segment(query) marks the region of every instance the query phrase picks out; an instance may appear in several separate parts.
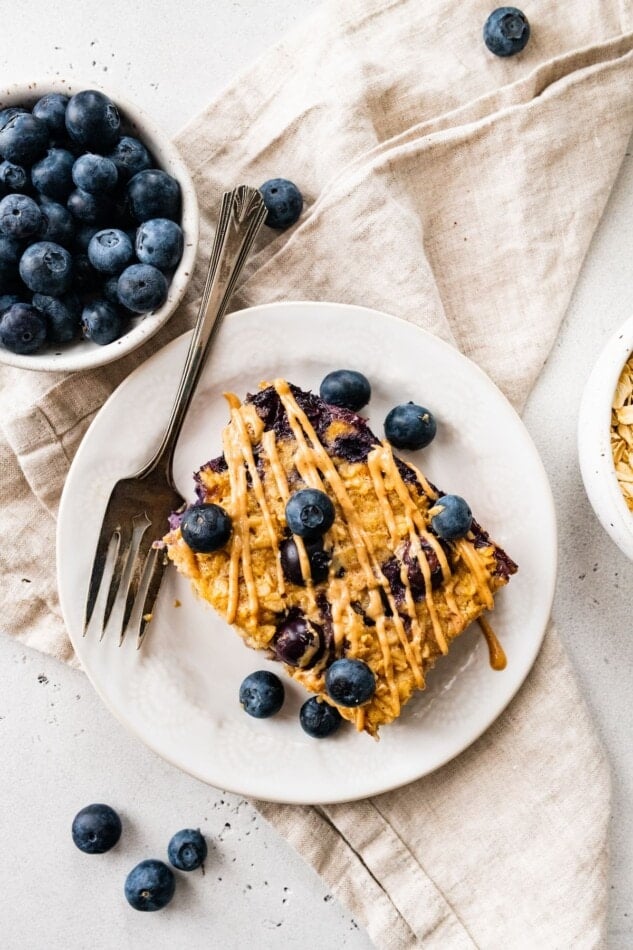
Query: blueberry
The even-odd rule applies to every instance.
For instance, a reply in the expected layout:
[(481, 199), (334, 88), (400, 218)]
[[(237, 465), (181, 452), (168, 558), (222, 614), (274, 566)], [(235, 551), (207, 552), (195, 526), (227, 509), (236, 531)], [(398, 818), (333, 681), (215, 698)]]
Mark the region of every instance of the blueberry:
[(118, 275), (113, 275), (106, 280), (102, 288), (103, 297), (109, 302), (117, 305), (121, 305), (118, 296)]
[(73, 155), (68, 150), (57, 148), (52, 148), (47, 151), (47, 155), (34, 165), (31, 171), (31, 178), (33, 185), (38, 192), (58, 201), (66, 201), (73, 189), (72, 170), (75, 160)]
[(21, 194), (11, 194), (3, 198), (0, 202), (0, 232), (18, 239), (28, 239), (37, 234), (42, 224), (42, 214), (40, 209), (33, 199)]
[(113, 148), (119, 137), (120, 129), (120, 117), (115, 103), (102, 93), (94, 90), (84, 90), (73, 96), (68, 103), (65, 116), (66, 129), (73, 142), (85, 149), (100, 151), (104, 153)]
[(307, 488), (298, 491), (291, 496), (286, 505), (285, 512), (288, 528), (294, 534), (302, 538), (313, 539), (325, 533), (333, 523), (335, 515), (335, 511), (332, 501), (324, 492), (315, 489)]
[(164, 271), (169, 271), (176, 267), (181, 258), (183, 250), (183, 232), (177, 223), (165, 218), (155, 218), (142, 223), (137, 230), (135, 244), (136, 255), (142, 263), (150, 264)]
[(87, 254), (89, 245), (92, 238), (100, 229), (94, 225), (88, 224), (83, 224), (79, 223), (75, 228), (75, 235), (73, 245), (74, 249), (80, 253)]
[(322, 652), (323, 645), (321, 632), (318, 627), (302, 615), (292, 616), (285, 620), (277, 627), (272, 646), (277, 659), (293, 667), (306, 669), (314, 664)]
[(432, 441), (436, 433), (436, 422), (432, 413), (424, 407), (409, 402), (395, 407), (388, 414), (385, 420), (384, 426), (386, 438), (395, 448), (415, 450), (425, 447)]
[(192, 871), (202, 866), (207, 856), (208, 851), (206, 841), (199, 829), (182, 829), (173, 835), (168, 844), (168, 858), (171, 864), (176, 868), (183, 871)]
[(38, 236), (41, 240), (50, 241), (66, 247), (72, 246), (75, 236), (75, 228), (72, 216), (65, 206), (43, 196), (40, 199), (40, 206), (42, 214), (42, 224)]
[(20, 260), (19, 268), (20, 276), (28, 288), (34, 292), (57, 296), (68, 290), (72, 281), (72, 258), (68, 251), (60, 245), (45, 241), (31, 244), (25, 251)]
[(48, 143), (48, 128), (44, 123), (29, 113), (18, 113), (12, 117), (0, 127), (0, 153), (6, 159), (17, 164), (31, 165), (45, 150)]
[(92, 265), (98, 270), (104, 273), (111, 274), (120, 273), (134, 257), (134, 252), (131, 241), (125, 232), (118, 229), (109, 229), (99, 231), (91, 238), (88, 248), (88, 257)]
[(72, 838), (78, 849), (89, 854), (100, 854), (106, 852), (116, 845), (120, 837), (122, 828), (119, 816), (110, 806), (104, 804), (96, 803), (87, 806), (80, 810), (75, 817), (72, 824)]
[(5, 160), (0, 165), (0, 191), (6, 191), (23, 192), (28, 186), (28, 175), (24, 167)]
[(46, 125), (50, 134), (59, 135), (65, 133), (65, 117), (67, 106), (69, 101), (69, 97), (60, 93), (51, 93), (44, 96), (37, 101), (33, 107), (32, 114)]
[(33, 305), (45, 315), (47, 324), (47, 339), (51, 342), (59, 344), (69, 342), (79, 335), (80, 324), (81, 306), (79, 299), (72, 293), (60, 298), (39, 294), (33, 294)]
[(366, 702), (373, 696), (376, 686), (374, 673), (367, 664), (358, 659), (342, 658), (333, 662), (326, 672), (325, 679), (325, 685), (328, 696), (338, 705), (345, 707), (356, 707)]
[(0, 343), (7, 349), (17, 354), (24, 355), (32, 354), (41, 348), (46, 338), (46, 323), (42, 314), (33, 306), (19, 302), (12, 305), (0, 318)]
[(102, 299), (96, 299), (87, 303), (83, 309), (81, 319), (84, 336), (99, 345), (106, 345), (116, 340), (122, 335), (126, 328), (127, 319), (118, 307)]
[(89, 193), (96, 195), (111, 191), (115, 188), (118, 178), (117, 168), (111, 160), (100, 155), (88, 153), (83, 155), (76, 159), (72, 171), (72, 179), (77, 187)]
[(524, 49), (530, 37), (530, 26), (525, 14), (516, 7), (502, 7), (494, 10), (489, 16), (484, 25), (483, 36), (486, 47), (497, 56), (504, 57), (514, 55)]
[(244, 679), (239, 689), (239, 701), (246, 713), (255, 718), (267, 718), (276, 714), (281, 709), (285, 697), (283, 684), (275, 674), (261, 669), (251, 674)]
[(73, 286), (76, 291), (82, 294), (92, 292), (102, 285), (103, 275), (94, 268), (90, 262), (86, 254), (76, 254), (73, 259), (73, 271), (74, 275)]
[(438, 536), (446, 540), (456, 540), (465, 536), (470, 529), (472, 522), (472, 512), (466, 501), (462, 497), (455, 495), (443, 495), (435, 503), (435, 508), (441, 510), (431, 518), (431, 527)]
[(148, 169), (138, 173), (131, 178), (127, 187), (127, 201), (132, 215), (137, 222), (142, 222), (155, 218), (166, 218), (175, 220), (179, 217), (180, 205), (180, 188), (178, 182), (164, 171), (153, 169)]
[(9, 121), (15, 116), (21, 114), (27, 114), (28, 110), (22, 107), (7, 107), (7, 108), (0, 110), (0, 130), (2, 130)]
[(283, 178), (277, 178), (266, 181), (259, 189), (263, 197), (268, 214), (264, 222), (268, 227), (276, 229), (284, 229), (289, 227), (297, 221), (303, 208), (303, 199), (301, 193), (295, 184)]
[(320, 396), (326, 403), (351, 410), (357, 412), (369, 402), (371, 394), (370, 383), (364, 375), (354, 370), (336, 370), (326, 375), (320, 386)]
[(105, 224), (114, 217), (114, 206), (110, 199), (104, 195), (93, 195), (81, 189), (77, 189), (71, 192), (67, 200), (67, 208), (76, 219), (85, 223), (96, 225), (101, 225)]
[(138, 139), (128, 136), (122, 136), (108, 156), (114, 163), (117, 169), (120, 180), (126, 181), (139, 172), (152, 168), (152, 159), (146, 148)]
[(4, 265), (17, 266), (22, 253), (22, 245), (20, 241), (13, 237), (0, 233), (0, 266)]
[[(309, 541), (304, 541), (305, 548), (309, 563), (311, 580), (315, 584), (319, 584), (327, 578), (331, 559), (329, 553), (324, 550), (322, 537)], [(287, 580), (300, 586), (305, 586), (298, 549), (294, 537), (280, 542), (280, 559), (283, 572)]]
[(231, 518), (223, 508), (215, 504), (202, 503), (188, 507), (181, 520), (181, 531), (183, 539), (190, 548), (197, 553), (210, 553), (224, 546), (229, 539), (232, 529)]
[(133, 312), (142, 313), (150, 312), (160, 308), (167, 298), (168, 286), (166, 278), (157, 268), (144, 264), (133, 264), (125, 269), (119, 278), (118, 287), (119, 298), (122, 304)]
[(320, 700), (316, 697), (312, 697), (301, 706), (299, 717), (301, 726), (308, 735), (314, 738), (324, 738), (336, 732), (341, 724), (342, 718), (338, 710), (326, 702)]
[(20, 302), (20, 299), (18, 295), (9, 293), (0, 295), (0, 317), (14, 304)]
[(175, 877), (172, 870), (163, 862), (155, 859), (148, 859), (141, 862), (132, 869), (126, 879), (124, 887), (125, 896), (129, 904), (136, 910), (149, 912), (159, 910), (168, 905), (174, 896), (175, 888)]

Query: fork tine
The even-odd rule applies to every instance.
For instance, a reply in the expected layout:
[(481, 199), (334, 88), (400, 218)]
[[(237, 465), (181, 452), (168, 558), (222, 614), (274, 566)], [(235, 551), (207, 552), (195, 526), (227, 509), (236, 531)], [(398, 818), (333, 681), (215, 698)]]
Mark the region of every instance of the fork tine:
[[(152, 551), (153, 537), (154, 532), (150, 532), (148, 537), (147, 531), (144, 535), (135, 560), (134, 569), (130, 580), (120, 632), (120, 644), (122, 643), (127, 631), (130, 620), (135, 603), (139, 599), (138, 594), (147, 565), (147, 561)], [(140, 599), (144, 600), (144, 593)]]
[(137, 641), (137, 649), (140, 649), (146, 635), (148, 626), (152, 618), (154, 606), (161, 584), (167, 560), (164, 552), (157, 549), (150, 549), (146, 562), (139, 590), (138, 602), (139, 606), (139, 617), (137, 623), (138, 630)]
[[(114, 565), (119, 553), (121, 534), (120, 525), (115, 526), (110, 534), (104, 528), (106, 523), (105, 518), (102, 526), (93, 563), (85, 611), (83, 636), (86, 635), (100, 591), (109, 589), (113, 572)], [(103, 583), (107, 566), (108, 568), (107, 586)], [(113, 555), (113, 545), (115, 550)]]
[(136, 570), (139, 550), (143, 536), (151, 522), (145, 513), (133, 516), (129, 543), (120, 551), (108, 596), (108, 601), (104, 618), (104, 628), (111, 626), (120, 637), (123, 624), (123, 615), (131, 581)]

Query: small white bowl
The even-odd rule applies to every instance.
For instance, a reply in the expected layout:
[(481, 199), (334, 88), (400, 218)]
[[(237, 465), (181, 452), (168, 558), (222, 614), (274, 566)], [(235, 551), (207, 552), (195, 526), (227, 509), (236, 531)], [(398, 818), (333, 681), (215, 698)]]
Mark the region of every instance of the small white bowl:
[(611, 412), (615, 389), (623, 367), (633, 352), (633, 316), (610, 337), (599, 356), (585, 386), (581, 402), (578, 423), (578, 450), (580, 467), (587, 495), (597, 517), (614, 542), (629, 559), (633, 560), (633, 513), (629, 511), (617, 480), (611, 446)]
[(166, 302), (156, 311), (133, 319), (131, 329), (117, 340), (103, 347), (86, 340), (78, 340), (62, 346), (45, 348), (40, 352), (29, 355), (13, 354), (0, 345), (0, 362), (25, 369), (45, 371), (74, 371), (91, 369), (111, 362), (131, 352), (152, 336), (170, 317), (181, 301), (192, 274), (197, 250), (199, 229), (199, 215), (196, 194), (188, 169), (171, 141), (143, 111), (120, 95), (116, 90), (104, 88), (90, 81), (69, 81), (53, 78), (35, 82), (11, 85), (0, 93), (0, 109), (13, 105), (31, 106), (45, 94), (56, 92), (72, 95), (84, 89), (96, 89), (111, 97), (120, 112), (125, 131), (141, 139), (156, 160), (157, 166), (172, 175), (180, 184), (182, 203), (181, 226), (184, 233), (184, 249), (182, 258), (171, 280)]

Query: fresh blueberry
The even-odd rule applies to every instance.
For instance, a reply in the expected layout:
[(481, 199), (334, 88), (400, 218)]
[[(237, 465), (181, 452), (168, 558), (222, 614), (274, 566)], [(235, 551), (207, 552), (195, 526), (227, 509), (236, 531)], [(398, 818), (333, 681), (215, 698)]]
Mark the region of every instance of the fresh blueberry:
[(40, 199), (40, 206), (42, 214), (42, 224), (38, 236), (41, 240), (50, 241), (66, 247), (72, 246), (75, 236), (75, 226), (72, 216), (65, 206), (43, 196)]
[(72, 178), (76, 187), (94, 195), (112, 191), (117, 184), (118, 174), (116, 166), (110, 159), (96, 154), (88, 153), (77, 158), (72, 168)]
[(118, 296), (118, 275), (115, 274), (107, 279), (104, 283), (102, 289), (103, 297), (109, 302), (120, 306), (120, 302)]
[(45, 241), (31, 244), (24, 252), (20, 260), (19, 269), (20, 277), (29, 289), (34, 292), (55, 296), (62, 294), (69, 289), (72, 279), (72, 258), (68, 251), (60, 245)]
[(118, 287), (118, 293), (121, 303), (131, 311), (139, 313), (151, 312), (159, 308), (167, 300), (168, 285), (165, 276), (156, 268), (146, 264), (133, 264), (125, 269), (119, 278)]
[(175, 179), (162, 170), (148, 169), (135, 174), (130, 180), (127, 187), (127, 201), (133, 217), (138, 223), (157, 218), (166, 218), (175, 220), (179, 217), (180, 207), (180, 186)]
[(525, 47), (530, 37), (530, 26), (525, 14), (516, 7), (502, 7), (494, 10), (489, 16), (484, 25), (483, 36), (485, 44), (490, 51), (496, 55), (502, 57), (510, 56), (522, 51)]
[(0, 202), (0, 232), (18, 239), (28, 239), (37, 234), (42, 224), (42, 214), (40, 209), (33, 199), (21, 194), (11, 194), (3, 198)]
[(364, 375), (357, 371), (351, 370), (337, 370), (329, 373), (323, 380), (320, 387), (320, 396), (326, 403), (351, 410), (357, 412), (369, 402), (371, 395), (370, 383)]
[(5, 234), (0, 233), (0, 266), (4, 265), (6, 266), (17, 267), (22, 253), (22, 245), (20, 241), (15, 238)]
[(294, 183), (282, 178), (267, 180), (259, 189), (262, 194), (268, 213), (264, 223), (269, 227), (275, 229), (284, 229), (289, 227), (297, 221), (303, 208), (303, 198), (301, 193)]
[(472, 512), (466, 501), (462, 497), (455, 495), (443, 495), (435, 503), (435, 508), (440, 510), (431, 519), (431, 526), (436, 534), (441, 538), (447, 540), (456, 540), (465, 536), (470, 529), (472, 522)]
[(34, 165), (31, 171), (31, 179), (34, 187), (41, 194), (58, 201), (66, 201), (73, 189), (72, 170), (75, 158), (68, 150), (57, 148), (52, 148), (47, 151), (47, 155)]
[(130, 239), (126, 233), (118, 229), (108, 229), (99, 231), (91, 238), (88, 248), (88, 257), (93, 266), (103, 273), (111, 274), (120, 273), (134, 257), (134, 251)]
[(33, 306), (19, 302), (13, 304), (0, 318), (0, 343), (10, 351), (21, 355), (32, 354), (41, 348), (46, 338), (46, 323), (42, 314)]
[(51, 342), (60, 344), (69, 342), (79, 335), (80, 325), (81, 305), (79, 299), (72, 293), (60, 298), (39, 294), (33, 294), (33, 305), (46, 316), (47, 324), (47, 339)]
[(291, 496), (286, 505), (285, 512), (288, 528), (294, 534), (310, 540), (324, 534), (332, 526), (335, 515), (335, 510), (333, 504), (328, 495), (318, 489), (306, 488), (298, 491)]
[(210, 553), (224, 546), (227, 542), (231, 534), (232, 526), (231, 518), (223, 508), (215, 504), (201, 503), (189, 507), (185, 512), (181, 521), (181, 531), (183, 539), (191, 549), (197, 553)]
[(5, 160), (0, 165), (0, 191), (7, 192), (5, 191), (22, 192), (28, 187), (28, 175), (24, 167)]
[(374, 673), (367, 664), (357, 659), (343, 658), (334, 661), (326, 671), (325, 684), (327, 694), (336, 704), (345, 707), (356, 707), (366, 702), (374, 695), (376, 684)]
[(73, 142), (85, 149), (105, 153), (113, 148), (119, 137), (120, 129), (120, 117), (115, 103), (102, 93), (94, 90), (84, 90), (73, 96), (68, 103), (65, 116), (66, 129)]
[(106, 345), (118, 339), (126, 329), (127, 318), (116, 306), (103, 299), (96, 299), (87, 303), (83, 308), (81, 320), (84, 336), (99, 345)]
[(16, 294), (2, 294), (0, 297), (0, 317), (14, 304), (20, 302), (20, 297)]
[(87, 254), (89, 245), (92, 238), (100, 229), (93, 225), (80, 223), (75, 226), (75, 236), (73, 244), (74, 249), (81, 253)]
[(291, 615), (277, 627), (272, 646), (277, 659), (293, 667), (306, 669), (313, 665), (322, 653), (323, 644), (321, 631), (315, 625), (302, 615)]
[(86, 254), (76, 254), (73, 259), (73, 271), (74, 275), (73, 286), (76, 291), (83, 294), (93, 292), (101, 286), (103, 279), (103, 275), (94, 268), (90, 262)]
[(18, 113), (12, 117), (0, 127), (0, 153), (7, 160), (20, 165), (31, 165), (45, 150), (48, 143), (48, 129), (46, 125), (30, 113)]
[(96, 225), (104, 225), (114, 217), (114, 207), (112, 202), (106, 195), (93, 195), (81, 189), (77, 189), (71, 192), (67, 200), (67, 208), (75, 218), (84, 223)]
[(276, 714), (282, 707), (285, 696), (283, 684), (279, 678), (272, 672), (261, 670), (251, 674), (244, 679), (239, 689), (239, 701), (246, 713), (255, 718), (267, 718)]
[(397, 406), (389, 412), (385, 420), (384, 426), (386, 438), (395, 448), (414, 450), (420, 449), (430, 444), (436, 433), (436, 422), (432, 413), (424, 407), (409, 402)]
[[(319, 537), (311, 541), (304, 541), (310, 569), (310, 576), (313, 584), (318, 584), (327, 579), (331, 557), (328, 552), (324, 550), (322, 537)], [(280, 543), (280, 559), (283, 572), (287, 580), (300, 586), (305, 586), (306, 581), (303, 577), (299, 552), (294, 538), (289, 538)]]
[(33, 107), (32, 114), (46, 125), (51, 135), (62, 135), (65, 131), (65, 117), (67, 106), (69, 101), (69, 97), (60, 93), (51, 93), (44, 96), (37, 101)]
[(126, 879), (124, 887), (125, 896), (129, 904), (136, 910), (150, 912), (159, 910), (168, 905), (174, 896), (175, 888), (175, 877), (172, 870), (163, 862), (155, 859), (148, 859), (141, 862), (132, 869)]
[(1, 131), (12, 118), (20, 114), (27, 114), (28, 110), (22, 107), (17, 107), (13, 106), (0, 110), (0, 129)]
[(176, 267), (181, 258), (183, 250), (183, 233), (179, 225), (173, 221), (165, 218), (155, 218), (142, 223), (137, 230), (135, 244), (136, 255), (142, 263), (153, 265), (163, 271), (169, 271)]
[(106, 852), (116, 845), (121, 835), (122, 826), (119, 816), (110, 806), (99, 803), (95, 803), (87, 806), (80, 810), (75, 817), (72, 824), (72, 836), (74, 844), (82, 851), (89, 854), (100, 854)]
[(139, 172), (152, 168), (152, 159), (146, 148), (138, 139), (128, 136), (122, 136), (108, 156), (114, 163), (117, 168), (120, 180), (126, 181)]
[(183, 871), (192, 871), (202, 866), (207, 856), (208, 850), (206, 841), (199, 829), (182, 829), (173, 835), (168, 844), (168, 858), (171, 864), (176, 868)]
[(300, 710), (300, 725), (307, 734), (314, 738), (325, 738), (337, 731), (341, 724), (342, 718), (337, 708), (313, 696), (303, 704)]

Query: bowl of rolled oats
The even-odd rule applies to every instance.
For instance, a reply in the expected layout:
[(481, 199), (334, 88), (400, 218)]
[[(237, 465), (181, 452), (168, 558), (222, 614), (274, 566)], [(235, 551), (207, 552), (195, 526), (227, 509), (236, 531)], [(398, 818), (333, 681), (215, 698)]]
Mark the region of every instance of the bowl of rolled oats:
[(607, 532), (622, 551), (633, 561), (633, 316), (613, 334), (604, 347), (585, 386), (580, 407), (578, 426), (578, 447), (580, 467), (587, 495), (597, 517)]

